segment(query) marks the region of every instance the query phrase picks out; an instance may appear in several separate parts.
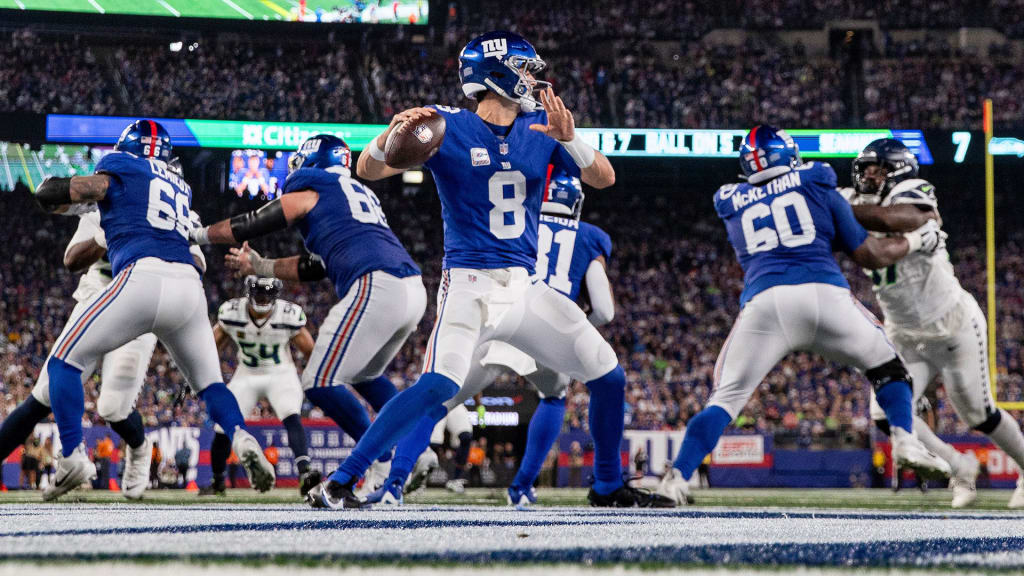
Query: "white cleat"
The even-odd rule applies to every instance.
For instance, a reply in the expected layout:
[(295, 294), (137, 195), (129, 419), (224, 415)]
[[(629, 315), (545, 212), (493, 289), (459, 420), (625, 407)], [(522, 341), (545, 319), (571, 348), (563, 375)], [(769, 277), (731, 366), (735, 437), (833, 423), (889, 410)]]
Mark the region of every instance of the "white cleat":
[(246, 431), (240, 428), (235, 431), (232, 444), (232, 448), (246, 472), (252, 487), (260, 492), (267, 492), (273, 487), (276, 481), (276, 475), (273, 467), (266, 458), (257, 440)]
[(457, 494), (464, 494), (466, 489), (465, 487), (466, 481), (465, 479), (453, 479), (447, 481), (445, 487), (448, 491)]
[(431, 472), (439, 466), (438, 456), (429, 446), (418, 458), (404, 488), (404, 495), (413, 495), (426, 487), (427, 480)]
[(893, 427), (892, 444), (895, 462), (899, 468), (908, 468), (915, 471), (921, 481), (949, 477), (952, 473), (951, 467), (947, 462), (928, 450), (916, 436), (899, 427)]
[(1008, 508), (1013, 509), (1017, 509), (1024, 508), (1024, 472), (1018, 472), (1019, 475), (1016, 487), (1008, 504)]
[(666, 498), (672, 501), (678, 506), (683, 506), (694, 503), (689, 491), (689, 484), (682, 476), (680, 471), (674, 467), (670, 467), (668, 471), (663, 477), (656, 491), (657, 494)]
[(150, 469), (152, 457), (152, 442), (147, 439), (139, 448), (126, 447), (125, 454), (126, 465), (123, 478), (122, 493), (128, 500), (140, 500), (149, 484)]
[(980, 467), (976, 458), (969, 454), (961, 455), (959, 464), (955, 473), (950, 480), (950, 488), (953, 493), (952, 504), (952, 508), (964, 508), (974, 503), (977, 497), (976, 483), (976, 479), (980, 471)]
[(376, 491), (382, 486), (389, 476), (391, 467), (391, 461), (383, 462), (375, 460), (364, 475), (363, 482), (359, 488), (354, 491), (355, 495), (360, 498), (364, 498)]
[(89, 460), (84, 443), (76, 447), (72, 454), (66, 457), (59, 455), (56, 464), (56, 470), (53, 483), (43, 492), (43, 501), (52, 501), (87, 482), (94, 480), (98, 476), (93, 462)]

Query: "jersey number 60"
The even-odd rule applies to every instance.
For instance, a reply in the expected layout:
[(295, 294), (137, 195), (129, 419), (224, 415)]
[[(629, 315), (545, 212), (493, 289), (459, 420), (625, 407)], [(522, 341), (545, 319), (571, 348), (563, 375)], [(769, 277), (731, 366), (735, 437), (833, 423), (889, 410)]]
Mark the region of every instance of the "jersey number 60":
[[(741, 223), (748, 254), (770, 251), (778, 247), (780, 243), (786, 247), (792, 248), (807, 245), (814, 241), (816, 232), (812, 215), (802, 194), (794, 190), (775, 199), (769, 204), (754, 204), (742, 214)], [(755, 227), (755, 221), (769, 216), (774, 220), (774, 226)], [(788, 211), (791, 207), (795, 214), (800, 230), (799, 234), (794, 233)]]

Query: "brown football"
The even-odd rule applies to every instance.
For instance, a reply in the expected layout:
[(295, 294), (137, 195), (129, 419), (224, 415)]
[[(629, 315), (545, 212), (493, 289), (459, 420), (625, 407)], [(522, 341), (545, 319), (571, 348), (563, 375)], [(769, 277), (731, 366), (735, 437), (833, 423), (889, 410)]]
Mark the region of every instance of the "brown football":
[(439, 149), (445, 136), (446, 124), (444, 117), (437, 113), (428, 116), (397, 124), (387, 138), (384, 149), (385, 161), (388, 166), (398, 169), (406, 169), (421, 165), (434, 155)]

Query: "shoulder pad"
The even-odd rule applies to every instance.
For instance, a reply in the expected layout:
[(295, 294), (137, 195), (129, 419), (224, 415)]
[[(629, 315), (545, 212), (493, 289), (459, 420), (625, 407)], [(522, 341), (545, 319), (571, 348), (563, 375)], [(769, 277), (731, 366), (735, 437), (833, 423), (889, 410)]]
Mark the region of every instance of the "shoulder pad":
[(860, 203), (857, 196), (855, 189), (851, 187), (842, 187), (836, 189), (836, 192), (848, 202), (853, 205), (856, 205)]
[(236, 322), (242, 320), (245, 312), (246, 300), (245, 298), (234, 298), (222, 304), (218, 311), (218, 320), (223, 321), (227, 320)]
[(911, 179), (898, 183), (882, 202), (882, 206), (889, 206), (901, 204), (907, 204), (922, 205), (937, 208), (937, 200), (935, 194), (935, 189), (933, 185), (922, 179)]

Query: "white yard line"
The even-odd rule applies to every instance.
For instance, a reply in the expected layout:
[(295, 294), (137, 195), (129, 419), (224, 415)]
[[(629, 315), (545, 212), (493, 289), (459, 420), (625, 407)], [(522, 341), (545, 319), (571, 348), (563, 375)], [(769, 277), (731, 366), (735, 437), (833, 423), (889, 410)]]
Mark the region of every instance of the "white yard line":
[(254, 18), (252, 14), (249, 13), (236, 4), (231, 0), (221, 0), (226, 4), (244, 16), (248, 19), (252, 20)]
[(168, 3), (164, 0), (157, 0), (158, 3), (170, 12), (176, 17), (180, 17), (181, 13)]
[(89, 0), (89, 3), (101, 14), (105, 14), (105, 9), (95, 0)]

